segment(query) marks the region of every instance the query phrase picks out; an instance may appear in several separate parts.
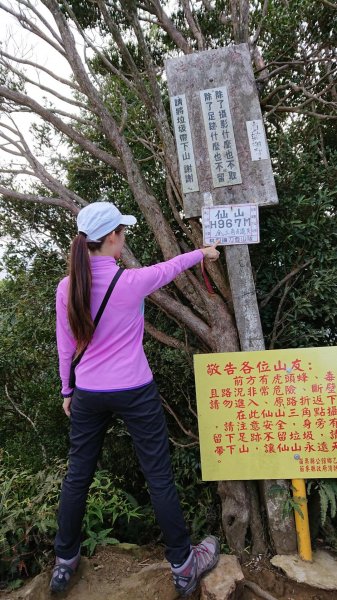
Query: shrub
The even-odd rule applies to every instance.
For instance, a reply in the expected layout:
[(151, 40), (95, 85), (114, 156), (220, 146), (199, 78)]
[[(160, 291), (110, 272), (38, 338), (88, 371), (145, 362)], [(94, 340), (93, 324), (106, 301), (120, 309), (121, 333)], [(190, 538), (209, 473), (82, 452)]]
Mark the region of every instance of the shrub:
[[(66, 470), (65, 462), (55, 461), (47, 468), (36, 473), (7, 465), (0, 458), (0, 576), (3, 584), (37, 574), (50, 557), (57, 526), (57, 510), (61, 482)], [(138, 507), (132, 499), (116, 486), (107, 471), (97, 471), (89, 493), (87, 509), (83, 525), (83, 546), (87, 548), (89, 554), (93, 553), (97, 544), (119, 543), (110, 533), (117, 518), (123, 517), (128, 521), (139, 516)]]

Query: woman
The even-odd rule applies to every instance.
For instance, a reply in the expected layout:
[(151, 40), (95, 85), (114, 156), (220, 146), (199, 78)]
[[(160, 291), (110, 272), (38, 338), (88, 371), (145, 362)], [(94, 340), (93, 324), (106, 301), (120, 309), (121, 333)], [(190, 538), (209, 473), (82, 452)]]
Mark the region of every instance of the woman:
[[(64, 411), (71, 419), (69, 467), (62, 488), (58, 520), (59, 527), (55, 542), (56, 560), (50, 585), (52, 592), (64, 591), (79, 563), (81, 530), (88, 492), (112, 413), (123, 419), (133, 440), (139, 461), (147, 482), (155, 514), (163, 534), (167, 559), (170, 563), (176, 588), (183, 596), (189, 595), (196, 587), (201, 575), (215, 566), (219, 556), (218, 540), (211, 535), (197, 546), (192, 547), (180, 506), (172, 476), (166, 427), (160, 398), (142, 346), (144, 323), (143, 310), (145, 297), (170, 282), (183, 271), (198, 264), (204, 257), (215, 261), (220, 254), (214, 246), (193, 251), (153, 266), (123, 271), (115, 286), (95, 330), (93, 322), (112, 279), (118, 270), (116, 263), (124, 244), (125, 226), (136, 224), (135, 217), (121, 214), (117, 207), (107, 202), (95, 202), (82, 209), (77, 216), (78, 234), (72, 242), (70, 261), (70, 274), (59, 283), (56, 296), (57, 328), (57, 340)], [(85, 351), (76, 369), (76, 386), (74, 390), (69, 385), (70, 367), (75, 350), (77, 355)]]

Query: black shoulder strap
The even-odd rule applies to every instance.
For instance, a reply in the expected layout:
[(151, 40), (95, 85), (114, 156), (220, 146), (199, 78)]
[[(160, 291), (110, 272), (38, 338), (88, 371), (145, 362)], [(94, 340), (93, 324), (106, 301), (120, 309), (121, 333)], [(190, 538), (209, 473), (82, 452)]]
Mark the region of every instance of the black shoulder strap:
[[(96, 315), (94, 321), (95, 330), (98, 324), (106, 306), (108, 301), (115, 286), (122, 273), (125, 269), (120, 267), (115, 274), (104, 297), (102, 302)], [(81, 360), (88, 346), (88, 344), (83, 350), (71, 363), (73, 368), (77, 366)]]
[(121, 275), (124, 270), (124, 268), (119, 268), (119, 269), (114, 276), (105, 295), (98, 311), (96, 315), (94, 320), (94, 324), (95, 328), (96, 328), (102, 315), (107, 303), (116, 284)]

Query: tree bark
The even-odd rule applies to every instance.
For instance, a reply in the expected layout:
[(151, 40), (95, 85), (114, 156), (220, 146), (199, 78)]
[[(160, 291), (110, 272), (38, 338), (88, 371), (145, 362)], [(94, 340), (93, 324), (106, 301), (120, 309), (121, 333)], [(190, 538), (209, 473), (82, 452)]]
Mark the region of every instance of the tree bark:
[(237, 556), (242, 557), (246, 546), (246, 540), (250, 517), (250, 501), (245, 482), (241, 481), (221, 481), (218, 485), (218, 494), (221, 500), (222, 508), (222, 523), (227, 542), (229, 547)]
[[(285, 497), (289, 491), (290, 482), (283, 480), (264, 480), (261, 484), (262, 494), (267, 511), (268, 528), (273, 549), (278, 554), (293, 554), (297, 552), (297, 541), (293, 511), (284, 514)], [(276, 484), (286, 493), (271, 497), (270, 494), (271, 487)]]

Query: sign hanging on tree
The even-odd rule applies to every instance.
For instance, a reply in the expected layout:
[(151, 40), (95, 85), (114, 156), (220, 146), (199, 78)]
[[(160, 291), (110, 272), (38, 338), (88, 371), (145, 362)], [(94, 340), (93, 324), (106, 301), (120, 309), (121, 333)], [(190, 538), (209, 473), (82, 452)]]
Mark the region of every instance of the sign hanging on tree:
[(211, 245), (218, 241), (220, 245), (250, 244), (259, 242), (259, 223), (258, 206), (253, 204), (235, 204), (237, 205), (213, 206), (204, 206), (202, 210), (203, 241), (205, 245)]

